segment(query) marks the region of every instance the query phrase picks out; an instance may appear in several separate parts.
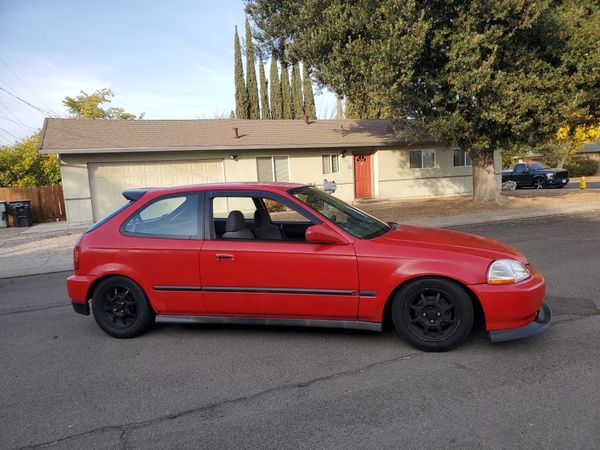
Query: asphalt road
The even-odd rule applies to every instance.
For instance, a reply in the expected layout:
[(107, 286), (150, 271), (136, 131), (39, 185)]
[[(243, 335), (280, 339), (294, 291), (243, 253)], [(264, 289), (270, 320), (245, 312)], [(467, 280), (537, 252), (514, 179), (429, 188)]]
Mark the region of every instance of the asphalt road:
[(575, 216), (463, 227), (467, 231), (502, 239), (520, 248), (548, 279), (548, 303), (554, 310), (554, 325), (543, 335), (530, 340), (491, 345), (483, 332), (474, 332), (467, 345), (447, 354), (428, 354), (414, 350), (388, 330), (382, 334), (336, 330), (162, 325), (143, 337), (120, 341), (104, 335), (90, 318), (73, 313), (67, 301), (63, 273), (0, 280), (0, 449), (50, 445), (54, 448), (409, 448), (597, 448), (600, 435), (600, 221), (597, 213)]

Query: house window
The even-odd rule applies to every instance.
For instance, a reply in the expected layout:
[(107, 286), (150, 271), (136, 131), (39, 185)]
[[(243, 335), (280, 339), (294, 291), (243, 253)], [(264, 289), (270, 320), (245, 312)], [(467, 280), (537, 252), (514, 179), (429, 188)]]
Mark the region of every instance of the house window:
[(339, 154), (326, 154), (322, 156), (322, 162), (323, 174), (336, 174), (340, 172), (339, 165)]
[(472, 161), (470, 155), (466, 151), (459, 149), (455, 149), (454, 152), (454, 166), (457, 167), (467, 166), (468, 167), (472, 166)]
[(410, 169), (418, 168), (416, 169), (425, 168), (436, 168), (436, 154), (435, 150), (414, 150), (410, 152)]
[(257, 165), (257, 169), (258, 181), (263, 182), (277, 181), (278, 182), (285, 182), (289, 181), (289, 171), (288, 156), (275, 156), (271, 157), (256, 157)]

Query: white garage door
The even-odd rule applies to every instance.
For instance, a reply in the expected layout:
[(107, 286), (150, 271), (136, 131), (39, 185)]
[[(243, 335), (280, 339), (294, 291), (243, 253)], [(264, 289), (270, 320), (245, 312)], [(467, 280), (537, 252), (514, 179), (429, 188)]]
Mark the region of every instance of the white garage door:
[(97, 221), (124, 203), (122, 192), (127, 189), (149, 187), (166, 187), (182, 185), (223, 182), (224, 178), (223, 160), (188, 160), (186, 161), (162, 161), (111, 163), (89, 163), (88, 167), (94, 220)]

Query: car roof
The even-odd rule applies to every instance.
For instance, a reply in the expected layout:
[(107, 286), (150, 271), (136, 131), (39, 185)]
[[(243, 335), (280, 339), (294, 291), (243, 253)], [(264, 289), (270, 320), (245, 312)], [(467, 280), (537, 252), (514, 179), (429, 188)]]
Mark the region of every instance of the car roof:
[(224, 183), (215, 183), (179, 186), (172, 187), (152, 188), (143, 188), (132, 190), (136, 191), (151, 192), (155, 194), (165, 194), (195, 191), (218, 190), (256, 190), (276, 192), (287, 191), (294, 188), (306, 186), (299, 183), (279, 182), (226, 182)]

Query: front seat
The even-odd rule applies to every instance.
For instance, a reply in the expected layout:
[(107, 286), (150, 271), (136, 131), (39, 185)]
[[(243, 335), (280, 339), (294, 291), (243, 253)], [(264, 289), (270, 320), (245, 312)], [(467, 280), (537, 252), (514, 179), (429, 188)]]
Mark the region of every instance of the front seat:
[(257, 209), (254, 214), (255, 234), (258, 239), (271, 240), (284, 240), (283, 235), (279, 227), (273, 224), (268, 211), (264, 209)]
[(229, 213), (226, 223), (226, 232), (222, 236), (222, 238), (227, 239), (255, 239), (254, 234), (248, 229), (246, 227), (245, 219), (243, 215), (240, 211), (234, 210)]

